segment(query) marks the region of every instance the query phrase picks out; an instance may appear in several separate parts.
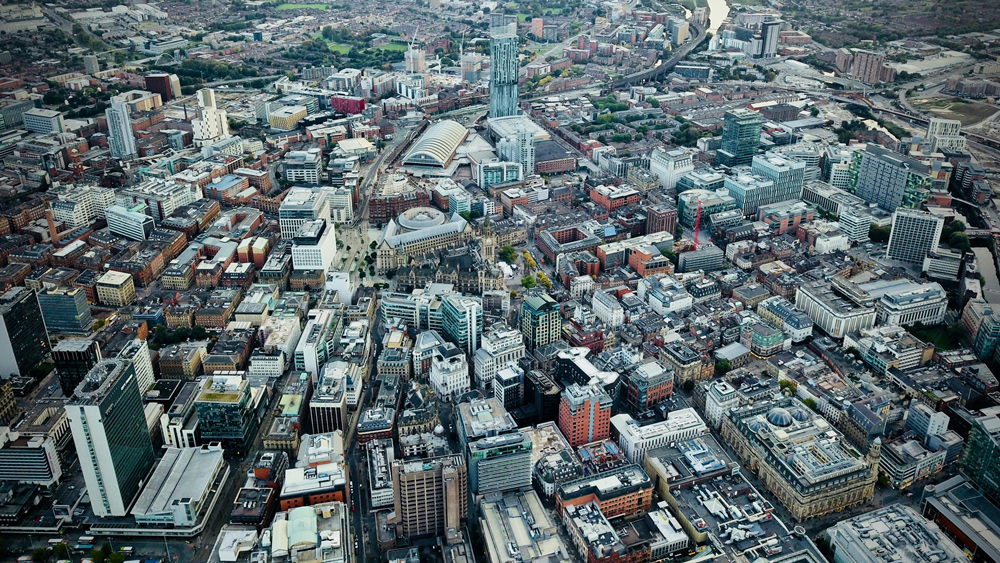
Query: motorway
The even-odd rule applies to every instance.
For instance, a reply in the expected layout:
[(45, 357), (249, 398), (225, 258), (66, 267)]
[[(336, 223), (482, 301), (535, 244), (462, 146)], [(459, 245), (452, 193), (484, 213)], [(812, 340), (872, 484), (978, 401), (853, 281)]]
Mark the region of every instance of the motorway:
[(617, 88), (646, 82), (657, 78), (669, 72), (679, 62), (685, 57), (706, 38), (705, 29), (700, 25), (692, 21), (688, 23), (692, 33), (690, 40), (686, 43), (668, 59), (654, 68), (631, 74), (614, 81), (613, 86)]

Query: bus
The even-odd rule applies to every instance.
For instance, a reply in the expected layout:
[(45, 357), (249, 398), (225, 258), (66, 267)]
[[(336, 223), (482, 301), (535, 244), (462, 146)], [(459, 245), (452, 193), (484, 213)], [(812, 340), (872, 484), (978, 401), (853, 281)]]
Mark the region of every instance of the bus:
[(134, 548), (130, 546), (125, 546), (127, 547), (121, 547), (119, 551), (127, 556), (129, 556), (133, 554), (134, 550)]
[(78, 541), (82, 544), (94, 544), (95, 542), (95, 538), (91, 536), (81, 536)]
[(78, 544), (74, 546), (74, 550), (76, 551), (83, 552), (88, 552), (93, 550), (94, 549), (94, 545), (90, 544)]
[(65, 543), (65, 540), (61, 538), (54, 538), (48, 540), (48, 545), (52, 547), (53, 547), (62, 543)]

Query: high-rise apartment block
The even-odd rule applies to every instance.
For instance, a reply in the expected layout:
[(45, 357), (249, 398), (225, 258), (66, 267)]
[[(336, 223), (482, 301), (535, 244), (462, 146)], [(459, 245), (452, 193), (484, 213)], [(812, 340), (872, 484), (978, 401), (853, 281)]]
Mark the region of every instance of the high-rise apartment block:
[(491, 51), (490, 74), (490, 117), (505, 117), (519, 114), (518, 95), (518, 75), (519, 67), (517, 30), (516, 23), (491, 28), (490, 47)]
[(137, 157), (138, 153), (135, 137), (131, 126), (130, 107), (126, 98), (127, 94), (122, 94), (111, 97), (110, 106), (105, 112), (108, 129), (108, 143), (111, 156), (123, 160), (131, 160)]
[(563, 390), (559, 406), (558, 426), (570, 444), (575, 447), (608, 438), (610, 434), (610, 419), (613, 400), (604, 389), (596, 385), (583, 386), (575, 384), (571, 384)]
[(212, 144), (230, 137), (227, 112), (217, 108), (214, 89), (204, 88), (197, 92), (199, 108), (198, 117), (191, 122), (194, 133), (194, 144), (199, 147)]
[(73, 397), (65, 407), (69, 420), (73, 438), (93, 511), (99, 517), (125, 517), (154, 464), (154, 454), (133, 365), (125, 360), (108, 359), (100, 362), (90, 371), (73, 393)]
[(932, 182), (927, 165), (909, 157), (897, 154), (874, 144), (869, 144), (865, 150), (854, 154), (852, 165), (852, 175), (855, 179), (852, 191), (867, 202), (876, 204), (886, 211), (893, 212), (899, 207), (915, 208), (928, 199)]

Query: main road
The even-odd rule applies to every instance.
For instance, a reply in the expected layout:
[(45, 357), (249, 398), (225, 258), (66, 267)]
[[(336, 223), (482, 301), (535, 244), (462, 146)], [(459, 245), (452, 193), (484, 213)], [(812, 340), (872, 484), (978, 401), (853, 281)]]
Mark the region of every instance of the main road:
[(674, 66), (684, 58), (706, 38), (705, 30), (701, 25), (693, 21), (689, 21), (689, 26), (692, 32), (691, 40), (686, 43), (668, 59), (659, 65), (652, 68), (625, 76), (613, 82), (613, 87), (621, 87), (643, 83), (660, 77), (674, 68)]

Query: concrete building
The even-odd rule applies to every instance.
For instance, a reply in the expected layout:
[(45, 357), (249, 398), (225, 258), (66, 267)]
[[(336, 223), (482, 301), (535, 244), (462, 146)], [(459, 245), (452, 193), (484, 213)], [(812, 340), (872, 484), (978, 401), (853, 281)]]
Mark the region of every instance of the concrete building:
[(312, 220), (303, 223), (299, 230), (292, 239), (291, 255), (294, 270), (314, 271), (319, 270), (325, 272), (331, 269), (337, 252), (337, 242), (333, 224), (323, 220)]
[(559, 535), (557, 527), (535, 492), (530, 490), (526, 492), (516, 492), (488, 495), (480, 502), (480, 525), (485, 541), (485, 551), (489, 563), (507, 563), (512, 560), (521, 561), (544, 561), (559, 563), (570, 561), (569, 554)]
[(834, 338), (843, 338), (846, 334), (873, 327), (876, 320), (875, 299), (855, 284), (841, 277), (835, 277), (830, 280), (818, 280), (801, 285), (796, 293), (795, 306), (807, 314), (819, 328)]
[(942, 217), (926, 212), (912, 209), (897, 209), (893, 214), (891, 231), (886, 256), (892, 259), (915, 264), (923, 264), (928, 253), (936, 251), (943, 229), (944, 221)]
[(208, 505), (215, 486), (222, 485), (216, 482), (222, 473), (229, 473), (221, 449), (206, 446), (199, 448), (167, 448), (130, 512), (137, 524), (181, 528), (194, 526), (203, 514)]
[(963, 563), (969, 559), (965, 553), (940, 530), (936, 524), (927, 521), (911, 508), (906, 506), (891, 506), (836, 523), (826, 531), (834, 563), (879, 563), (888, 560), (904, 563), (922, 563), (932, 561), (943, 563)]
[(42, 134), (57, 133), (61, 133), (65, 132), (65, 126), (62, 113), (54, 110), (38, 108), (33, 108), (23, 112), (23, 126), (29, 131)]
[(659, 179), (661, 187), (668, 190), (672, 190), (676, 188), (678, 180), (685, 175), (694, 171), (693, 155), (688, 150), (681, 148), (656, 148), (650, 155), (650, 172)]
[(872, 497), (878, 471), (881, 443), (877, 437), (866, 455), (859, 453), (824, 419), (796, 399), (787, 398), (760, 400), (750, 404), (731, 408), (722, 420), (721, 436), (731, 446), (742, 463), (755, 468), (763, 486), (770, 490), (797, 521), (805, 520), (867, 503)]
[(856, 178), (852, 191), (867, 202), (877, 204), (880, 208), (893, 213), (898, 207), (915, 208), (928, 199), (932, 182), (929, 173), (928, 166), (912, 158), (895, 153), (874, 144), (869, 143), (864, 151), (853, 154), (852, 173)]
[(493, 390), (493, 379), (498, 371), (508, 366), (516, 364), (525, 354), (524, 338), (521, 332), (504, 326), (495, 325), (482, 339), (482, 347), (477, 350), (473, 356), (476, 388), (487, 390)]
[(780, 328), (793, 342), (798, 343), (812, 336), (814, 322), (805, 312), (798, 309), (784, 297), (778, 296), (773, 296), (762, 301), (757, 307), (757, 313), (765, 320), (773, 323)]
[(97, 280), (96, 291), (98, 300), (102, 305), (114, 307), (124, 307), (130, 304), (135, 299), (136, 295), (132, 275), (112, 270), (109, 270)]
[(84, 334), (89, 333), (94, 322), (90, 309), (85, 290), (81, 288), (54, 287), (37, 292), (37, 298), (47, 331), (52, 332), (62, 332)]
[(932, 436), (937, 436), (943, 434), (948, 430), (949, 418), (947, 414), (943, 412), (935, 410), (925, 403), (918, 401), (911, 401), (907, 414), (906, 423), (906, 430), (914, 432), (920, 440), (925, 441)]
[(6, 481), (32, 484), (47, 487), (57, 484), (62, 476), (62, 468), (57, 444), (51, 436), (39, 435), (23, 435), (7, 426), (0, 426), (0, 478)]
[(279, 208), (279, 226), (282, 239), (292, 239), (299, 231), (306, 221), (325, 220), (331, 220), (329, 202), (322, 192), (308, 188), (293, 188), (288, 191)]
[(112, 205), (106, 209), (105, 213), (109, 229), (112, 233), (132, 240), (143, 241), (148, 239), (154, 228), (153, 218), (139, 211), (145, 206), (137, 206), (131, 210), (118, 205)]
[(996, 540), (1000, 531), (1000, 519), (997, 515), (998, 510), (996, 505), (988, 500), (963, 476), (956, 476), (941, 483), (924, 487), (920, 503), (922, 516), (938, 525), (942, 533), (963, 549), (974, 562), (983, 563), (1000, 561), (1000, 546)]
[(579, 507), (595, 501), (605, 516), (609, 518), (624, 517), (628, 518), (646, 513), (651, 509), (654, 486), (650, 478), (639, 465), (632, 464), (565, 483), (558, 487), (556, 495), (556, 512), (562, 514), (571, 507)]
[(535, 294), (527, 297), (522, 301), (520, 322), (521, 332), (524, 336), (527, 348), (532, 351), (538, 348), (560, 340), (562, 329), (562, 320), (558, 303), (547, 294)]
[(91, 502), (91, 508), (97, 516), (125, 517), (154, 464), (154, 454), (132, 363), (122, 360), (108, 359), (100, 362), (91, 370), (73, 393), (73, 397), (65, 407), (70, 424), (78, 458)]
[(468, 462), (469, 484), (473, 494), (481, 495), (531, 489), (532, 480), (532, 467), (531, 460), (532, 442), (530, 438), (519, 431), (484, 438), (468, 444)]
[(643, 464), (645, 453), (652, 449), (680, 441), (695, 438), (709, 431), (705, 423), (692, 407), (669, 412), (665, 420), (641, 427), (629, 414), (618, 414), (611, 417), (611, 436), (618, 443), (626, 457), (633, 463)]
[(290, 182), (297, 184), (302, 184), (319, 185), (322, 177), (322, 155), (319, 148), (315, 148), (310, 150), (298, 151), (291, 151), (287, 153), (282, 161), (285, 178)]
[(417, 538), (431, 536), (451, 538), (456, 537), (468, 513), (468, 481), (467, 468), (461, 455), (450, 455), (419, 460), (405, 461), (395, 460), (392, 464), (394, 511), (388, 523), (394, 526), (397, 538)]
[(457, 397), (470, 390), (470, 383), (467, 359), (462, 351), (449, 342), (435, 350), (431, 360), (431, 367), (429, 380), (439, 397), (448, 399)]
[(563, 514), (563, 521), (569, 533), (570, 539), (580, 557), (589, 562), (601, 563), (626, 560), (626, 550), (614, 528), (603, 514), (596, 501), (581, 505), (569, 507)]
[(199, 108), (197, 118), (193, 119), (191, 123), (194, 137), (194, 143), (197, 148), (212, 144), (230, 137), (227, 112), (217, 108), (214, 89), (204, 88), (197, 92), (197, 96)]

